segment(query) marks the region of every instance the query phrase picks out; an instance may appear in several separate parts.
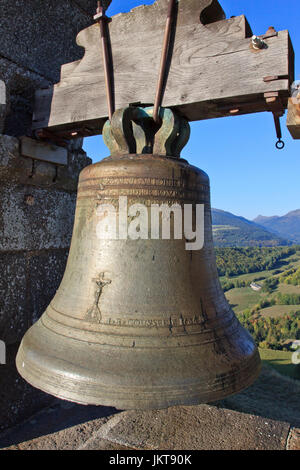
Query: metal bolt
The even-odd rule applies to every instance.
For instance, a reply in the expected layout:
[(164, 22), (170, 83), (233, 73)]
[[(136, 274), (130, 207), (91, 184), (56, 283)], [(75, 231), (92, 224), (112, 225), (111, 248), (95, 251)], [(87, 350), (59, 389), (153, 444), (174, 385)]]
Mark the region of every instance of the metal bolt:
[(298, 98), (299, 100), (300, 88), (300, 80), (298, 80), (294, 82), (293, 83), (291, 87), (291, 96), (294, 98)]
[(266, 45), (266, 44), (262, 38), (254, 35), (253, 37), (252, 35), (252, 44), (253, 48), (257, 50), (259, 49), (263, 49)]
[(291, 86), (291, 99), (293, 104), (295, 108), (296, 114), (299, 115), (300, 113), (300, 80), (296, 80)]

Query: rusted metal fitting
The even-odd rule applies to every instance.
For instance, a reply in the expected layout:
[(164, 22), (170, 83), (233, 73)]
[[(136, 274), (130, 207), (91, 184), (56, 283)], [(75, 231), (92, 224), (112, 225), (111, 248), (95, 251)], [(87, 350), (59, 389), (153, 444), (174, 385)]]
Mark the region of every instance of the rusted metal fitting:
[(267, 31), (265, 35), (262, 36), (263, 39), (272, 38), (270, 37), (278, 36), (278, 33), (273, 26), (270, 26)]
[(278, 92), (266, 92), (264, 96), (269, 111), (271, 111), (273, 115), (277, 138), (278, 139), (275, 145), (278, 150), (284, 149), (285, 144), (282, 140), (282, 134), (280, 122), (280, 117), (283, 116), (285, 109), (280, 96)]
[(289, 79), (289, 75), (286, 74), (286, 75), (267, 76), (263, 78), (263, 81), (267, 83), (269, 82), (285, 79)]
[(109, 45), (109, 38), (108, 23), (112, 20), (105, 15), (106, 10), (102, 3), (102, 0), (97, 2), (98, 6), (94, 19), (99, 23), (101, 39), (104, 70), (106, 93), (107, 98), (108, 112), (109, 120), (111, 120), (115, 109), (115, 106), (113, 92), (113, 67), (111, 61), (111, 57)]
[(252, 38), (251, 43), (253, 48), (257, 50), (262, 49), (266, 47), (266, 45), (265, 41), (261, 37), (254, 35)]
[(62, 147), (66, 147), (68, 146), (68, 142), (60, 136), (48, 130), (44, 129), (39, 129), (34, 132), (34, 137), (35, 137), (39, 140), (46, 140), (55, 144)]
[(285, 112), (285, 108), (281, 99), (279, 92), (267, 92), (263, 94), (267, 105), (267, 109), (272, 112), (274, 113), (275, 112), (283, 116), (284, 112)]
[(93, 18), (94, 18), (95, 21), (104, 20), (108, 22), (112, 21), (111, 20), (111, 18), (107, 17), (105, 13), (106, 11), (105, 7), (102, 5), (102, 1), (98, 1), (97, 4), (97, 8), (96, 13)]
[(176, 0), (169, 0), (166, 25), (163, 44), (159, 75), (157, 86), (156, 94), (154, 104), (153, 120), (158, 124), (160, 123), (159, 109), (162, 103), (163, 97), (163, 92), (164, 84), (166, 77), (167, 58), (170, 51), (170, 46), (171, 30), (173, 22), (175, 18), (175, 9), (177, 2)]

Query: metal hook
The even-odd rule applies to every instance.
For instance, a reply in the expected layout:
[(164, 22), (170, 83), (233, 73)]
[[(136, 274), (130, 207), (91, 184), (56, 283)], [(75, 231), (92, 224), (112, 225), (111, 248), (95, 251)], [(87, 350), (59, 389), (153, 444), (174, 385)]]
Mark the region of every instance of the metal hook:
[(280, 150), (284, 148), (285, 146), (285, 144), (283, 140), (282, 139), (282, 135), (280, 121), (280, 116), (281, 114), (274, 112), (273, 113), (276, 130), (276, 132), (278, 140), (275, 145), (278, 150)]
[(275, 145), (278, 150), (280, 150), (284, 148), (285, 146), (284, 140), (283, 142), (280, 138), (279, 138)]

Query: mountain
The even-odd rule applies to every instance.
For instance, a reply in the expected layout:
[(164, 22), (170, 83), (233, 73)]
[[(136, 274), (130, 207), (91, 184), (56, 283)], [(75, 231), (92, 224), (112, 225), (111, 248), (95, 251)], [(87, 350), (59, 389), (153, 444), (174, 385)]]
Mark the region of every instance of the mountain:
[(269, 246), (288, 245), (292, 243), (289, 240), (270, 231), (258, 224), (242, 217), (236, 216), (228, 212), (216, 209), (212, 209), (213, 238), (215, 246), (229, 247), (230, 246)]
[(254, 220), (255, 223), (260, 225), (279, 236), (290, 239), (295, 243), (300, 243), (300, 209), (292, 211), (285, 215), (280, 217), (278, 216), (269, 217), (265, 217), (260, 215)]

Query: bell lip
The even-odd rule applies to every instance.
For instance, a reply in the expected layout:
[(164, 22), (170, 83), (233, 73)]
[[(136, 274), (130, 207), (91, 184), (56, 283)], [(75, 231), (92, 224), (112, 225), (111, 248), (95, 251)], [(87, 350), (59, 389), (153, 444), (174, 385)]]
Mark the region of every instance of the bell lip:
[[(89, 406), (101, 406), (112, 407), (120, 411), (133, 410), (157, 410), (177, 406), (197, 406), (197, 405), (213, 403), (237, 394), (249, 388), (260, 376), (262, 365), (259, 360), (254, 373), (250, 374), (247, 381), (241, 382), (239, 387), (237, 387), (233, 390), (227, 389), (217, 392), (213, 394), (209, 393), (210, 397), (208, 399), (208, 394), (202, 396), (196, 393), (193, 395), (184, 394), (174, 399), (170, 399), (162, 398), (158, 401), (152, 400), (153, 401), (146, 400), (142, 398), (126, 399), (119, 398), (115, 400), (110, 398), (102, 397), (98, 399), (79, 400), (75, 392), (74, 394), (70, 393), (56, 392), (53, 390), (42, 385), (41, 383), (37, 384), (31, 377), (21, 373), (21, 372), (17, 363), (17, 369), (22, 378), (35, 388), (56, 398), (80, 405)], [(139, 406), (136, 402), (140, 402)]]
[(60, 399), (83, 405), (109, 406), (121, 410), (139, 410), (162, 409), (174, 406), (191, 406), (218, 401), (241, 392), (251, 386), (258, 377), (262, 366), (258, 349), (254, 343), (252, 353), (242, 359), (244, 367), (237, 368), (233, 374), (225, 373), (223, 377), (218, 379), (217, 386), (213, 377), (203, 388), (203, 380), (192, 384), (182, 382), (179, 386), (161, 385), (156, 387), (144, 386), (135, 386), (131, 388), (126, 384), (123, 388), (118, 384), (107, 386), (100, 382), (92, 383), (95, 378), (85, 376), (82, 382), (79, 377), (72, 377), (72, 373), (68, 374), (55, 370), (57, 365), (53, 363), (51, 368), (38, 364), (35, 357), (32, 361), (24, 346), (24, 338), (19, 348), (16, 359), (16, 366), (19, 373), (30, 385), (44, 392)]

